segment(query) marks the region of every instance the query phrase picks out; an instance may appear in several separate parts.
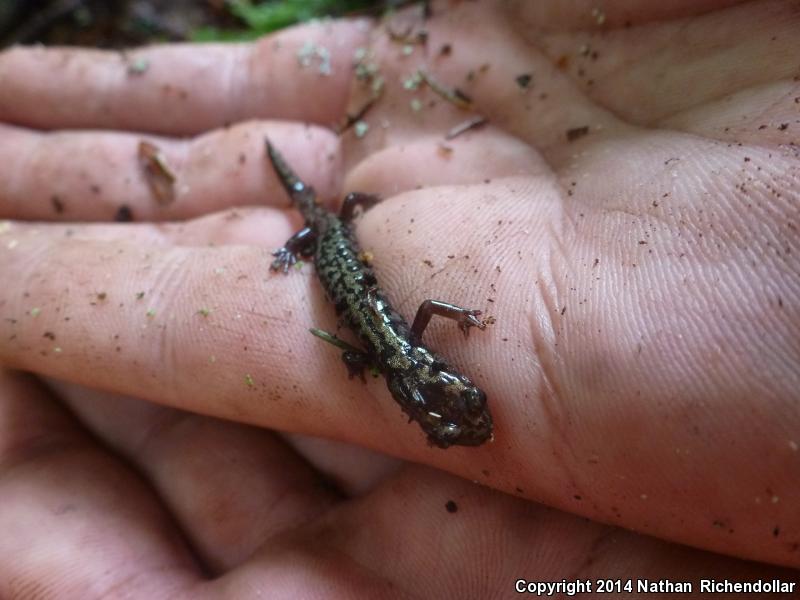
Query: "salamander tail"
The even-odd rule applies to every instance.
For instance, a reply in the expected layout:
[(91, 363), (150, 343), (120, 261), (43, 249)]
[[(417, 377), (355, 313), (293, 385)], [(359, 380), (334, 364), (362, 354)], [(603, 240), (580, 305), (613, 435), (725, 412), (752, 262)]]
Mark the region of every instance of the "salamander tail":
[(313, 214), (316, 205), (315, 194), (313, 187), (306, 185), (288, 165), (279, 151), (270, 143), (269, 139), (265, 138), (266, 151), (273, 168), (277, 175), (282, 185), (287, 192), (291, 199), (293, 204), (297, 207), (306, 218)]

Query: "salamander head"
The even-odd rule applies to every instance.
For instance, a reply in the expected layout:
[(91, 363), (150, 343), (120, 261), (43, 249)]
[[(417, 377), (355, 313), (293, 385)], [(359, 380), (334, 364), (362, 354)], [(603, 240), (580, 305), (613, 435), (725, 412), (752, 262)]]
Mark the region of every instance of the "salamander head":
[(412, 368), (387, 374), (390, 392), (411, 419), (418, 422), (427, 435), (430, 443), (441, 448), (457, 445), (477, 446), (491, 438), (493, 425), (491, 416), (488, 411), (486, 394), (467, 377), (457, 372), (441, 360), (433, 359), (422, 362), (416, 362)]

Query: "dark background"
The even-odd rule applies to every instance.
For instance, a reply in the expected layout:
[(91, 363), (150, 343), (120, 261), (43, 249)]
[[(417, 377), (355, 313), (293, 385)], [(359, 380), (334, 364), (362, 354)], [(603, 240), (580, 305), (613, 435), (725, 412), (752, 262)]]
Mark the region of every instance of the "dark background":
[(245, 0), (0, 0), (0, 48), (15, 44), (77, 45), (110, 48), (120, 48), (156, 42), (192, 40), (202, 41), (251, 39), (299, 21), (330, 15), (361, 14), (377, 14), (400, 4), (409, 4), (401, 0), (275, 0), (251, 3)]

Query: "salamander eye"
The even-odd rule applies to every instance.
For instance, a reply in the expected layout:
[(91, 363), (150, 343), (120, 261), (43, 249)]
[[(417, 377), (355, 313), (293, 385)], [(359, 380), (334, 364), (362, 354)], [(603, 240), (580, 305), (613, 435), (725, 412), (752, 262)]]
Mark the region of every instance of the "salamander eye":
[(486, 404), (486, 396), (483, 391), (475, 387), (470, 387), (465, 390), (463, 397), (468, 412), (476, 413), (482, 411)]
[(438, 373), (446, 369), (446, 366), (444, 362), (436, 360), (434, 360), (431, 364), (430, 368), (433, 373)]

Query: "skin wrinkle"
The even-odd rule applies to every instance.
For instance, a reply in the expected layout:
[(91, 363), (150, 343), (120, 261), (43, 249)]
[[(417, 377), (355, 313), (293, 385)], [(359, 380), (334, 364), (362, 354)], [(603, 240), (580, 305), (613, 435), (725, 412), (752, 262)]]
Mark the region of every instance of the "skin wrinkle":
[[(158, 328), (157, 340), (149, 346), (156, 354), (150, 361), (160, 365), (162, 373), (181, 373), (179, 368), (182, 363), (182, 340), (168, 334), (169, 325), (161, 319), (174, 319), (176, 315), (188, 317), (185, 312), (180, 310), (181, 294), (171, 292), (184, 288), (187, 280), (187, 273), (192, 267), (191, 255), (184, 250), (175, 250), (167, 252), (174, 258), (163, 263), (163, 271), (154, 274), (152, 288), (158, 290), (158, 298), (155, 304), (151, 303), (150, 310), (156, 310), (151, 322), (147, 324), (147, 329)], [(177, 378), (160, 379), (160, 384), (163, 388), (166, 399), (176, 402), (181, 396), (184, 384)]]
[(236, 81), (252, 81), (257, 79), (252, 75), (256, 61), (255, 59), (258, 55), (258, 46), (254, 44), (242, 46), (241, 52), (237, 52), (232, 60), (226, 62), (225, 74), (221, 77), (224, 82), (221, 87), (226, 90), (226, 97), (234, 99), (231, 109), (233, 114), (237, 116), (237, 121), (239, 121), (248, 114), (246, 108), (245, 101), (247, 97), (245, 93), (240, 93), (236, 86)]
[(156, 446), (164, 441), (158, 438), (170, 436), (180, 427), (198, 420), (206, 418), (192, 413), (170, 409), (161, 411), (157, 418), (152, 419), (149, 425), (141, 433), (137, 441), (129, 445), (129, 449), (125, 453), (130, 456), (157, 456), (151, 450), (152, 446)]
[[(627, 22), (632, 21), (640, 25), (673, 21), (684, 16), (701, 17), (705, 15), (728, 11), (743, 3), (743, 0), (700, 2), (696, 0), (688, 0), (684, 2), (669, 2), (646, 6), (617, 1), (607, 2), (604, 11), (603, 31), (625, 28)], [(597, 15), (591, 12), (592, 4), (588, 2), (556, 3), (531, 3), (526, 0), (515, 0), (516, 8), (511, 9), (509, 22), (520, 24), (525, 31), (534, 30), (538, 23), (545, 23), (546, 27), (572, 33), (584, 31), (588, 28), (598, 29)]]
[[(318, 542), (313, 548), (314, 553), (325, 554), (329, 553), (339, 556), (344, 556), (359, 570), (364, 570), (379, 579), (386, 577), (374, 567), (371, 567), (345, 544), (344, 540), (353, 539), (357, 542), (350, 548), (359, 549), (358, 541), (366, 539), (368, 544), (371, 537), (376, 535), (376, 529), (388, 529), (387, 524), (371, 510), (367, 509), (370, 516), (364, 520), (370, 524), (365, 528), (351, 515), (360, 504), (368, 507), (373, 503), (368, 499), (356, 498), (337, 506), (331, 513), (320, 518), (306, 527), (301, 527), (301, 535), (312, 537)], [(343, 517), (338, 524), (333, 517), (337, 513), (344, 513)], [(402, 589), (398, 582), (392, 581), (392, 585), (397, 585)]]
[[(690, 25), (676, 23), (676, 30), (668, 35), (649, 35), (640, 28), (634, 34), (640, 39), (647, 38), (649, 44), (659, 43), (655, 46), (648, 46), (646, 51), (641, 54), (638, 61), (631, 60), (610, 70), (601, 70), (608, 62), (608, 55), (614, 56), (621, 36), (628, 37), (627, 30), (621, 31), (608, 29), (600, 34), (592, 35), (585, 42), (600, 53), (600, 58), (597, 62), (589, 63), (596, 74), (593, 79), (599, 81), (602, 87), (596, 86), (587, 89), (585, 85), (578, 85), (592, 100), (595, 105), (615, 115), (619, 120), (643, 125), (648, 116), (633, 113), (626, 117), (622, 115), (618, 109), (611, 106), (615, 102), (619, 105), (619, 99), (604, 90), (614, 88), (608, 82), (614, 82), (614, 74), (634, 74), (631, 78), (635, 81), (635, 73), (638, 66), (643, 63), (648, 66), (650, 61), (671, 55), (666, 50), (676, 47), (676, 41), (682, 28), (704, 29), (704, 36), (708, 37), (709, 28), (697, 22)], [(715, 95), (697, 98), (693, 103), (676, 108), (669, 112), (662, 112), (658, 119), (665, 120), (683, 111), (726, 97), (735, 83), (737, 90), (741, 89), (739, 82), (739, 70), (730, 77), (718, 77), (719, 81), (728, 82), (729, 86), (728, 90), (722, 89)], [(727, 60), (721, 56), (714, 56), (713, 63), (717, 69), (725, 68), (726, 64), (736, 64), (736, 61)], [(680, 65), (684, 62), (674, 57), (662, 66), (662, 71), (674, 70), (675, 65)], [(751, 72), (760, 77), (772, 75), (773, 69), (753, 69)], [(649, 27), (658, 30), (663, 30), (664, 24), (656, 23)], [(713, 20), (717, 18), (717, 12), (709, 14), (707, 18)], [(690, 48), (696, 47), (688, 40), (683, 46)], [(551, 63), (555, 63), (557, 56), (550, 52)], [(602, 96), (607, 96), (606, 102), (602, 101)], [(716, 37), (724, 35), (721, 31)], [(711, 62), (706, 56), (704, 60)], [(571, 70), (566, 73), (570, 76)]]
[[(181, 425), (189, 423), (181, 432), (174, 428), (156, 433), (166, 438), (156, 453), (147, 448), (144, 455), (135, 440), (130, 451), (125, 452), (125, 447), (130, 445), (130, 437), (126, 434), (119, 436), (112, 431), (103, 437), (111, 436), (116, 444), (117, 438), (123, 446), (121, 450), (136, 462), (145, 462), (145, 470), (152, 480), (157, 483), (167, 480), (185, 489), (183, 502), (180, 494), (171, 493), (167, 499), (172, 511), (184, 515), (181, 520), (182, 525), (188, 530), (196, 548), (206, 548), (202, 553), (212, 564), (218, 562), (219, 556), (215, 556), (218, 545), (230, 545), (234, 539), (241, 541), (242, 535), (234, 530), (239, 524), (249, 528), (245, 536), (250, 539), (254, 528), (262, 529), (262, 534), (273, 533), (273, 527), (269, 519), (279, 523), (286, 518), (290, 521), (296, 520), (289, 511), (284, 510), (272, 517), (270, 512), (263, 512), (255, 524), (249, 525), (240, 517), (228, 518), (224, 526), (234, 528), (229, 534), (225, 532), (208, 537), (192, 525), (191, 521), (205, 521), (217, 519), (216, 509), (213, 505), (204, 510), (203, 505), (204, 496), (186, 501), (185, 494), (196, 491), (195, 485), (186, 479), (192, 477), (191, 472), (198, 469), (201, 476), (205, 473), (199, 465), (203, 461), (193, 458), (196, 453), (203, 453), (207, 444), (220, 436), (224, 439), (233, 435), (234, 428), (240, 428), (236, 443), (231, 447), (224, 447), (216, 451), (211, 461), (217, 463), (220, 455), (229, 455), (235, 462), (229, 463), (230, 469), (241, 469), (244, 474), (257, 468), (254, 464), (249, 470), (246, 465), (251, 461), (260, 464), (267, 458), (267, 469), (275, 467), (273, 458), (243, 455), (240, 443), (243, 438), (253, 440), (262, 435), (272, 436), (255, 429), (221, 423), (222, 431), (214, 431), (215, 420), (196, 416), (190, 420), (182, 421)], [(306, 500), (313, 501), (317, 491), (313, 481), (308, 481), (309, 489), (304, 491), (297, 486), (304, 483), (302, 476), (295, 467), (286, 484), (298, 489), (293, 497), (299, 506), (307, 506)], [(231, 510), (246, 508), (250, 501), (237, 501), (235, 492), (231, 491), (218, 498), (216, 502), (232, 506)], [(283, 446), (281, 442), (263, 448), (271, 457)], [(76, 410), (82, 416), (94, 407), (90, 405)], [(271, 483), (268, 497), (272, 497), (276, 485)], [(192, 448), (192, 459), (186, 456), (186, 448)], [(255, 481), (253, 490), (257, 490), (261, 482)], [(221, 567), (231, 566), (223, 558)], [(178, 468), (181, 472), (176, 478), (173, 473)], [(252, 538), (252, 542), (260, 544), (257, 536)]]
[[(597, 575), (596, 571), (592, 568), (597, 561), (597, 557), (602, 555), (605, 548), (614, 543), (618, 535), (617, 530), (608, 528), (610, 529), (600, 529), (592, 539), (587, 540), (587, 544), (588, 548), (585, 553), (585, 556), (580, 565), (566, 576), (567, 581), (578, 580), (593, 579), (592, 575)], [(588, 501), (591, 499), (584, 495), (583, 498)]]
[[(327, 563), (332, 558), (344, 561), (345, 567), (350, 573), (354, 571), (358, 573), (360, 579), (367, 579), (372, 582), (376, 582), (381, 586), (380, 597), (388, 597), (386, 587), (399, 595), (394, 597), (424, 600), (425, 596), (419, 596), (403, 589), (402, 581), (397, 581), (389, 577), (377, 567), (370, 567), (364, 560), (359, 560), (348, 552), (346, 547), (333, 545), (326, 547), (318, 542), (327, 539), (327, 531), (322, 530), (315, 538), (316, 544), (311, 555), (323, 560), (328, 558)], [(307, 548), (304, 554), (308, 554)], [(298, 548), (298, 553), (302, 550)]]
[[(47, 472), (48, 466), (47, 461), (40, 460), (50, 457), (61, 463), (70, 463), (80, 459), (80, 455), (86, 455), (87, 462), (99, 458), (98, 467), (111, 462), (119, 462), (115, 458), (108, 456), (98, 456), (90, 441), (76, 431), (69, 431), (75, 434), (75, 441), (71, 452), (65, 453), (62, 448), (57, 452), (53, 452), (54, 447), (49, 444), (39, 447), (34, 454), (34, 461), (43, 463), (34, 468), (32, 472)], [(61, 507), (44, 509), (57, 515), (64, 515), (69, 514), (68, 520), (74, 522), (80, 519), (80, 512), (84, 512), (94, 501), (92, 497), (86, 505), (81, 505), (79, 499), (77, 507), (71, 503)], [(81, 543), (94, 545), (96, 541), (93, 532), (87, 531)], [(109, 490), (102, 492), (113, 499), (119, 495), (118, 491), (110, 491), (116, 489), (115, 482), (111, 481)], [(187, 557), (177, 552), (174, 558), (174, 562), (187, 564)], [(88, 481), (97, 475), (84, 472), (77, 476)], [(29, 467), (34, 466), (29, 459), (23, 466)], [(8, 473), (3, 473), (1, 480), (7, 477)], [(124, 474), (121, 478), (130, 477), (130, 474)], [(42, 453), (42, 449), (50, 452)], [(166, 522), (161, 522), (162, 528)], [(179, 546), (182, 542), (176, 542)]]
[[(173, 187), (175, 194), (174, 203), (166, 203), (180, 205), (191, 199), (193, 190), (187, 179), (195, 171), (209, 168), (213, 159), (204, 148), (208, 141), (206, 136), (197, 136), (176, 143), (170, 138), (142, 138), (154, 144), (160, 151), (164, 152), (165, 162), (176, 178)], [(159, 204), (158, 198), (147, 183), (148, 178), (143, 168), (139, 166), (137, 175), (144, 184), (140, 189), (145, 190), (146, 197), (142, 199), (143, 203)], [(158, 207), (155, 212), (159, 212)]]
[[(259, 519), (262, 523), (251, 525), (259, 528), (269, 542), (276, 536), (287, 535), (306, 524), (309, 520), (314, 521), (320, 513), (324, 515), (324, 508), (337, 505), (335, 501), (342, 499), (340, 492), (327, 484), (324, 489), (327, 499), (320, 501), (312, 496), (309, 483), (291, 479), (272, 484), (267, 491), (269, 501), (260, 503), (261, 513)], [(209, 546), (222, 540), (211, 540), (199, 538), (199, 533), (192, 531), (191, 523), (185, 523), (184, 528), (195, 555), (204, 557), (204, 571), (211, 576), (223, 574), (229, 565), (219, 563), (218, 557), (213, 556), (214, 548)], [(306, 514), (300, 518), (290, 509), (295, 505), (302, 505), (311, 496), (308, 504), (315, 505), (306, 509)], [(309, 476), (316, 473), (313, 467), (303, 461), (299, 469), (306, 469)], [(198, 516), (204, 518), (218, 518), (215, 510), (213, 513), (201, 512)], [(263, 544), (256, 542), (257, 545), (253, 547), (246, 558), (259, 551)], [(174, 504), (173, 499), (165, 500), (165, 504)], [(205, 419), (198, 417), (197, 422), (201, 425)], [(293, 500), (288, 505), (289, 509), (284, 509), (287, 505), (287, 500)], [(283, 445), (283, 441), (275, 440), (275, 443)]]
[[(15, 148), (15, 153), (14, 160), (18, 161), (11, 173), (7, 175), (9, 183), (7, 189), (11, 198), (17, 197), (16, 191), (23, 187), (22, 183), (25, 179), (28, 172), (35, 172), (36, 168), (31, 168), (31, 165), (35, 165), (38, 149), (36, 144), (17, 144)], [(12, 212), (15, 208), (15, 204), (4, 198), (0, 191), (0, 202), (4, 204), (8, 203)], [(22, 131), (20, 128), (10, 127), (12, 135), (18, 131)], [(7, 127), (0, 124), (0, 132), (5, 133), (3, 130)]]
[(19, 472), (34, 467), (40, 462), (46, 463), (52, 456), (62, 456), (70, 454), (80, 454), (85, 451), (84, 444), (78, 437), (67, 432), (56, 436), (39, 432), (12, 445), (4, 443), (2, 449), (2, 454), (0, 458), (0, 484), (5, 480), (14, 478), (19, 476)]
[[(781, 87), (781, 84), (789, 84), (783, 96), (771, 98), (764, 103), (762, 108), (758, 117), (762, 117), (777, 112), (785, 106), (790, 106), (796, 93), (791, 86), (791, 83), (795, 81), (794, 77), (781, 80), (758, 83), (736, 91), (735, 93), (740, 93), (745, 94), (759, 88), (766, 86), (773, 88)], [(689, 111), (695, 107), (689, 107)]]
[[(120, 113), (108, 100), (114, 97), (115, 90), (125, 86), (123, 75), (127, 70), (121, 63), (121, 55), (105, 55), (108, 59), (104, 70), (100, 72), (97, 78), (98, 82), (98, 88), (97, 93), (90, 96), (87, 105), (89, 105), (88, 113), (104, 114), (112, 121), (124, 122), (125, 118), (124, 113)], [(81, 72), (87, 67), (88, 61), (84, 62), (80, 52), (75, 52), (75, 57)], [(81, 73), (75, 73), (74, 77), (79, 77)]]
[[(171, 565), (150, 568), (139, 572), (134, 572), (119, 581), (114, 581), (112, 585), (97, 596), (101, 600), (107, 598), (111, 600), (127, 596), (132, 593), (141, 594), (143, 589), (152, 588), (152, 581), (159, 581), (167, 579), (156, 575), (173, 572), (178, 573), (184, 572), (195, 576), (195, 571), (180, 565)], [(196, 597), (185, 594), (187, 581), (175, 581), (170, 590), (158, 590), (164, 598)], [(195, 568), (205, 571), (198, 561)]]
[[(771, 120), (763, 118), (771, 114), (760, 107), (771, 106), (773, 114), (783, 112), (783, 107), (790, 111), (793, 104), (793, 91), (797, 87), (794, 80), (787, 79), (733, 92), (712, 104), (701, 105), (685, 111), (680, 111), (668, 118), (658, 121), (654, 124), (660, 128), (693, 133), (728, 143), (738, 143), (738, 136), (744, 133), (749, 135), (748, 143), (750, 147), (774, 151), (774, 146), (759, 145), (758, 141), (779, 132), (767, 130), (751, 130), (751, 124)], [(756, 120), (752, 119), (753, 111), (742, 111), (742, 104), (752, 104), (757, 107), (762, 116)], [(784, 103), (772, 102), (777, 89), (786, 88)]]
[[(22, 236), (29, 232), (16, 231), (12, 228), (7, 236), (20, 241), (19, 245), (13, 250), (20, 257), (19, 264), (21, 287), (25, 291), (15, 298), (11, 298), (8, 307), (16, 317), (18, 325), (22, 327), (32, 327), (33, 323), (24, 323), (21, 317), (30, 315), (30, 311), (34, 308), (51, 308), (56, 299), (52, 296), (45, 297), (41, 303), (35, 303), (26, 295), (27, 291), (38, 287), (37, 280), (41, 275), (39, 269), (41, 265), (46, 264), (51, 260), (58, 260), (58, 255), (53, 248), (46, 245), (39, 246), (32, 242), (33, 232), (23, 238)], [(16, 306), (12, 303), (17, 299)], [(0, 240), (5, 240), (3, 235)]]
[[(712, 102), (718, 98), (722, 98), (726, 96), (730, 93), (729, 90), (721, 89), (717, 95), (715, 96), (706, 97), (706, 102)], [(755, 71), (757, 77), (761, 76), (762, 77), (767, 75), (766, 71)], [(725, 65), (726, 61), (722, 60), (717, 60), (713, 61), (716, 66), (720, 64)], [(727, 65), (728, 64), (735, 64), (735, 61), (727, 61)], [(727, 77), (719, 80), (722, 81), (728, 81)], [(761, 83), (760, 80), (754, 84), (757, 85)], [(754, 85), (752, 82), (748, 87)], [(698, 101), (695, 106), (699, 104)]]
[[(571, 450), (570, 438), (566, 432), (564, 420), (569, 418), (564, 408), (569, 405), (563, 401), (555, 365), (559, 360), (558, 356), (560, 352), (558, 348), (559, 328), (556, 324), (559, 319), (560, 310), (556, 305), (553, 293), (556, 283), (549, 275), (543, 278), (541, 274), (536, 279), (535, 287), (539, 290), (539, 299), (545, 310), (537, 311), (538, 318), (532, 314), (529, 318), (531, 326), (531, 339), (533, 343), (534, 356), (539, 357), (536, 366), (538, 383), (535, 388), (539, 398), (539, 402), (550, 425), (550, 430), (556, 434), (560, 444), (553, 444), (553, 453), (558, 459), (560, 469), (565, 473), (569, 481), (577, 481), (574, 474), (562, 458), (562, 453), (558, 451), (559, 447)], [(542, 319), (546, 314), (547, 320)]]

